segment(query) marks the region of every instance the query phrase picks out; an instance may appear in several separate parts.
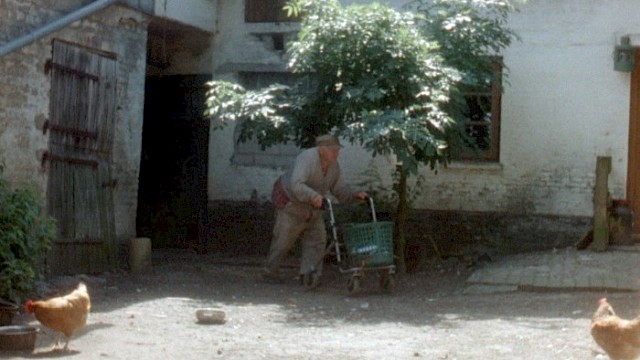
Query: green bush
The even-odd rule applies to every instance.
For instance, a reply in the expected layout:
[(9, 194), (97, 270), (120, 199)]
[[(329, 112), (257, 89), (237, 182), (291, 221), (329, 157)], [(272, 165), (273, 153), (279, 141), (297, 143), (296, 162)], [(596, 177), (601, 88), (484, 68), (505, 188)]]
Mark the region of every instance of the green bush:
[(45, 215), (43, 209), (43, 202), (36, 192), (29, 188), (25, 187), (12, 188), (3, 177), (3, 167), (0, 163), (0, 265), (0, 297), (9, 300), (19, 303), (32, 290), (35, 280), (42, 278), (44, 274), (43, 259), (53, 240), (56, 235), (56, 224), (53, 218)]

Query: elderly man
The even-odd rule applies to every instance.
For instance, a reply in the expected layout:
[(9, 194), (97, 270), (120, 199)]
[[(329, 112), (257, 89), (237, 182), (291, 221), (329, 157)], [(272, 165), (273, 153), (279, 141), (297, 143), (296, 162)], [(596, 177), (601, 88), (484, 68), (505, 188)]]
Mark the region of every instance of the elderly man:
[(323, 135), (316, 138), (316, 147), (304, 150), (296, 158), (291, 168), (275, 181), (272, 198), (276, 213), (272, 239), (263, 277), (265, 281), (272, 283), (282, 283), (279, 272), (281, 263), (298, 239), (301, 240), (300, 278), (306, 289), (312, 289), (316, 287), (321, 274), (326, 243), (326, 231), (323, 214), (323, 201), (327, 192), (331, 192), (341, 203), (349, 203), (359, 200), (367, 200), (368, 194), (362, 191), (354, 192), (341, 180), (339, 164), (337, 160), (342, 147), (337, 137), (330, 135)]

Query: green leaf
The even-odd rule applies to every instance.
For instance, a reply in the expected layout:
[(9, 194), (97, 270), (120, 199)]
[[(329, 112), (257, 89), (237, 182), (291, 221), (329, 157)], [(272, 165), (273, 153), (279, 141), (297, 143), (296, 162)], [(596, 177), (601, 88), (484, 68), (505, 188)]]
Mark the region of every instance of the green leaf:
[(31, 290), (34, 280), (42, 276), (45, 270), (42, 266), (42, 260), (46, 252), (51, 246), (57, 232), (55, 221), (43, 213), (43, 202), (36, 192), (27, 188), (11, 188), (2, 177), (3, 173), (0, 166), (0, 297), (17, 302)]

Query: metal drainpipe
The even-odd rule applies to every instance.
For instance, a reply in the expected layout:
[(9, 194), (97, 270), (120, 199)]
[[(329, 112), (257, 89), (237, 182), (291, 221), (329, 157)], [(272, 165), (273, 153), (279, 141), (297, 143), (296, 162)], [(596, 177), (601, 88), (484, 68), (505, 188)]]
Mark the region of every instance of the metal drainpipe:
[(83, 7), (31, 32), (31, 33), (11, 41), (8, 43), (0, 46), (0, 57), (29, 44), (64, 27), (65, 27), (72, 23), (107, 7), (122, 0), (98, 0)]

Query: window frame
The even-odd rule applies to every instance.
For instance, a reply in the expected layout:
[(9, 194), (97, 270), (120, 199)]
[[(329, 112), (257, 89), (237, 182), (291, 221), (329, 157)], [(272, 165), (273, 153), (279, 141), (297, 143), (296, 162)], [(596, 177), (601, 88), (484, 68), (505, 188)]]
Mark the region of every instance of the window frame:
[(465, 99), (469, 96), (488, 96), (491, 100), (491, 121), (488, 123), (480, 121), (474, 121), (466, 117), (463, 124), (465, 135), (467, 126), (481, 126), (486, 124), (488, 128), (488, 133), (490, 134), (489, 149), (486, 150), (474, 149), (470, 146), (462, 145), (459, 154), (455, 160), (466, 162), (476, 161), (487, 162), (499, 162), (500, 158), (500, 146), (501, 116), (503, 67), (502, 57), (494, 56), (492, 59), (491, 65), (492, 69), (492, 75), (491, 88), (487, 91), (476, 91), (462, 92)]

